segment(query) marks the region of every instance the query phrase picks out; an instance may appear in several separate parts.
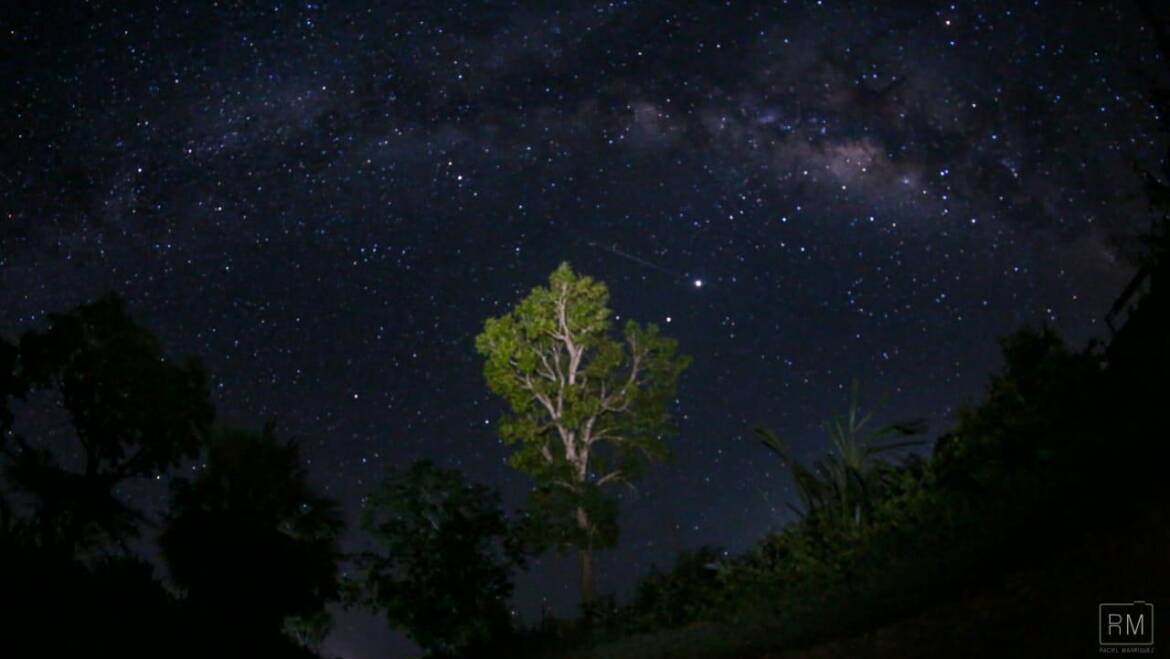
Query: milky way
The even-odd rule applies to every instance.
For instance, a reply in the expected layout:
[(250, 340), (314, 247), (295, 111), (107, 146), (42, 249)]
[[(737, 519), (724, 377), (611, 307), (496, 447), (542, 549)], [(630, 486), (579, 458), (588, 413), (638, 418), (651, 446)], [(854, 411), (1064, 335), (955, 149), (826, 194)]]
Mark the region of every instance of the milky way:
[[(100, 3), (64, 10), (23, 8), (1, 20), (5, 43), (0, 218), (0, 332), (9, 335), (106, 290), (120, 291), (172, 352), (199, 354), (211, 372), (221, 420), (255, 426), (271, 416), (303, 442), (317, 483), (353, 511), (383, 471), (426, 456), (501, 488), (514, 506), (528, 483), (508, 468), (493, 427), (501, 407), (487, 392), (471, 342), (485, 317), (499, 314), (564, 260), (610, 284), (616, 314), (656, 322), (696, 358), (678, 395), (675, 460), (623, 495), (623, 541), (600, 564), (602, 584), (623, 593), (633, 578), (682, 549), (713, 542), (737, 551), (787, 519), (788, 477), (750, 438), (755, 423), (773, 427), (810, 458), (820, 447), (817, 420), (841, 408), (851, 379), (896, 414), (926, 416), (942, 431), (958, 405), (974, 400), (997, 359), (996, 337), (1027, 323), (1050, 323), (1077, 344), (1103, 332), (1101, 317), (1131, 269), (1126, 245), (1149, 220), (1135, 167), (1156, 157), (1155, 115), (1146, 98), (1162, 64), (1134, 7), (1095, 2), (849, 3), (828, 0), (769, 4), (615, 3), (596, 5), (415, 3), (370, 9), (349, 3)], [(575, 598), (570, 566), (550, 556), (520, 580), (516, 608), (529, 619), (544, 606), (569, 614)], [(327, 649), (359, 658), (403, 646), (375, 620), (346, 613)]]

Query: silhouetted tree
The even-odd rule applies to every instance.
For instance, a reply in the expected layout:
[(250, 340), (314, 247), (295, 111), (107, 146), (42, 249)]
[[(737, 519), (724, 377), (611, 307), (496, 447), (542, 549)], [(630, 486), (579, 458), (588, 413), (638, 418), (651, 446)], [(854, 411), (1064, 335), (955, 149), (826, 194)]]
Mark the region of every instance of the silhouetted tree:
[[(986, 392), (986, 400), (976, 407), (960, 409), (956, 427), (936, 443), (934, 461), (939, 478), (952, 485), (982, 490), (991, 485), (1014, 482), (1017, 473), (1034, 474), (1039, 467), (1067, 457), (1069, 446), (1084, 444), (1104, 446), (1109, 434), (1106, 430), (1100, 359), (1092, 353), (1069, 351), (1056, 333), (1046, 327), (1039, 330), (1026, 328), (1001, 339), (1004, 364), (1001, 372), (991, 377)], [(1050, 468), (1044, 471), (1061, 472)]]
[(665, 572), (655, 569), (638, 583), (629, 613), (640, 627), (663, 628), (677, 627), (694, 621), (710, 611), (716, 604), (720, 585), (717, 568), (724, 559), (724, 552), (715, 547), (705, 546), (691, 552), (684, 552), (679, 555), (672, 569)]
[[(2, 447), (6, 458), (5, 470), (12, 484), (32, 497), (41, 543), (68, 553), (91, 545), (103, 536), (118, 541), (135, 534), (137, 515), (114, 495), (116, 486), (133, 477), (158, 475), (177, 465), (184, 458), (193, 457), (214, 416), (204, 371), (193, 358), (177, 363), (166, 358), (156, 337), (130, 317), (123, 301), (112, 294), (63, 314), (50, 314), (47, 330), (24, 333), (16, 353), (8, 346), (0, 349), (0, 384), (7, 394), (47, 391), (59, 399), (73, 426), (80, 454), (80, 467), (70, 470), (46, 449), (11, 431)], [(12, 421), (6, 412), (0, 424)]]
[(500, 641), (510, 629), (507, 599), (511, 593), (510, 572), (523, 564), (523, 551), (517, 535), (500, 510), (498, 493), (487, 487), (467, 482), (459, 472), (441, 469), (425, 460), (385, 480), (368, 500), (363, 515), (363, 529), (384, 548), (382, 553), (366, 555), (368, 598), (374, 608), (384, 611), (392, 626), (402, 629), (433, 657), (461, 657), (486, 651)]
[(486, 320), (484, 332), (477, 337), (476, 348), (486, 358), (485, 375), (490, 389), (505, 399), (511, 410), (500, 422), (502, 440), (517, 447), (509, 462), (535, 479), (534, 518), (546, 522), (537, 533), (558, 547), (577, 547), (580, 556), (582, 597), (586, 604), (593, 598), (592, 550), (615, 543), (617, 526), (612, 514), (614, 507), (602, 494), (603, 485), (636, 479), (647, 461), (660, 460), (669, 453), (664, 438), (670, 429), (669, 407), (680, 375), (691, 360), (677, 354), (677, 342), (659, 335), (657, 328), (628, 321), (620, 338), (612, 336), (607, 286), (589, 277), (576, 275), (566, 262), (551, 274), (548, 287), (536, 287), (506, 315)]
[(159, 542), (175, 583), (184, 591), (190, 615), (205, 625), (205, 638), (229, 641), (236, 648), (267, 647), (281, 636), (287, 617), (319, 617), (326, 603), (338, 596), (338, 553), (336, 541), (343, 525), (335, 503), (313, 492), (296, 443), (278, 440), (270, 423), (262, 432), (227, 430), (215, 433), (208, 439), (202, 468), (193, 479), (176, 478), (172, 485), (172, 509)]
[(10, 398), (22, 396), (24, 389), (16, 374), (17, 362), (19, 353), (16, 346), (0, 338), (0, 446), (4, 444), (5, 437), (10, 430), (14, 420), (9, 404)]
[[(1170, 295), (1167, 284), (1170, 279), (1170, 143), (1163, 139), (1165, 150), (1157, 164), (1147, 163), (1139, 165), (1152, 215), (1150, 227), (1141, 237), (1140, 250), (1134, 255), (1138, 268), (1131, 281), (1115, 302), (1106, 319), (1115, 331), (1106, 354), (1114, 380), (1111, 390), (1124, 395), (1132, 409), (1161, 405), (1164, 375), (1170, 367), (1170, 334), (1164, 330), (1170, 323)], [(1162, 65), (1170, 64), (1170, 13), (1165, 2), (1136, 0), (1160, 52)], [(1170, 135), (1170, 87), (1164, 83), (1151, 89), (1150, 98), (1163, 135)], [(1114, 322), (1123, 322), (1125, 326), (1117, 327)]]
[(185, 656), (175, 648), (175, 641), (198, 630), (185, 626), (173, 599), (156, 577), (150, 563), (128, 554), (106, 556), (95, 560), (89, 565), (43, 552), (30, 545), (17, 542), (0, 542), (0, 562), (5, 563), (0, 590), (0, 605), (5, 609), (2, 642), (5, 655), (21, 656), (20, 648), (36, 648), (35, 656), (148, 658), (159, 656), (161, 651), (169, 656)]
[[(16, 375), (18, 352), (17, 347), (0, 337), (0, 449), (4, 448), (6, 438), (12, 427), (14, 420), (9, 404), (11, 398), (21, 396), (23, 388)], [(8, 540), (15, 531), (16, 519), (5, 488), (5, 483), (0, 482), (0, 545)]]
[[(96, 656), (149, 657), (183, 633), (174, 600), (154, 574), (153, 566), (130, 553), (123, 542), (138, 533), (141, 516), (116, 496), (118, 486), (135, 477), (159, 475), (194, 453), (213, 414), (202, 369), (192, 359), (180, 364), (167, 359), (155, 337), (131, 318), (120, 298), (109, 296), (62, 314), (50, 315), (45, 330), (26, 332), (17, 345), (0, 340), (0, 460), (4, 477), (0, 492), (0, 605), (6, 610), (3, 639), (7, 649), (35, 647), (42, 656)], [(38, 395), (61, 406), (73, 429), (78, 450), (52, 454), (40, 437), (18, 435), (9, 401)]]

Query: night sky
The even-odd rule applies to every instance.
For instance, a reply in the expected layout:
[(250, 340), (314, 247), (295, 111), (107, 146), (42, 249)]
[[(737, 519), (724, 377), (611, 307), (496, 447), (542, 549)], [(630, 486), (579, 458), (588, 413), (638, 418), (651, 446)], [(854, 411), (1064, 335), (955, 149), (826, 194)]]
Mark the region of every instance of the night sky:
[[(300, 437), (316, 483), (353, 513), (383, 472), (426, 457), (500, 488), (511, 507), (521, 502), (529, 481), (509, 467), (493, 426), (503, 407), (488, 393), (473, 343), (485, 317), (501, 314), (563, 261), (608, 283), (615, 315), (655, 322), (695, 358), (678, 391), (675, 460), (622, 494), (622, 539), (600, 559), (601, 589), (626, 593), (633, 579), (682, 550), (714, 543), (739, 552), (791, 517), (788, 473), (750, 436), (754, 424), (771, 426), (810, 459), (822, 449), (818, 420), (843, 408), (854, 376), (869, 401), (886, 398), (888, 417), (923, 416), (944, 431), (958, 405), (975, 401), (998, 360), (996, 338), (1026, 323), (1050, 323), (1076, 345), (1104, 332), (1102, 316), (1132, 270), (1123, 246), (1150, 219), (1134, 163), (1153, 163), (1159, 149), (1148, 91), (1162, 65), (1137, 9), (1127, 2), (822, 2), (746, 3), (404, 3), (370, 8), (339, 2), (57, 3), (70, 9), (6, 8), (0, 62), (0, 333), (10, 336), (109, 289), (121, 292), (172, 353), (199, 355), (211, 373), (220, 421), (254, 427), (275, 416), (284, 435)], [(573, 562), (548, 556), (518, 581), (516, 609), (530, 620), (544, 607), (573, 615), (578, 597)], [(410, 647), (377, 617), (342, 613), (326, 651), (360, 659)], [(129, 493), (146, 507), (166, 499), (162, 486)]]

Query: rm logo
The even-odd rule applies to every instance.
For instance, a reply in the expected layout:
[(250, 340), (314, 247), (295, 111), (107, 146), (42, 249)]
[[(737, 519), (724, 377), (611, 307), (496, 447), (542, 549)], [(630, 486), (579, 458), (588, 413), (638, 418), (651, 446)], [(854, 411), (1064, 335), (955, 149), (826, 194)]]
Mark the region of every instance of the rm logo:
[(1141, 601), (1128, 603), (1099, 603), (1099, 644), (1102, 648), (1134, 646), (1152, 646), (1154, 642), (1154, 604)]

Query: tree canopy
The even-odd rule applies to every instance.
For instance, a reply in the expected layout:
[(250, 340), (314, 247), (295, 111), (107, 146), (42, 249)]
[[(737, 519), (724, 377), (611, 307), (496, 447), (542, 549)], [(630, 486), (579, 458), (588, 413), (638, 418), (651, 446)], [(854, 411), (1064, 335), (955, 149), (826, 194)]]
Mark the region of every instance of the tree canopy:
[(407, 470), (389, 476), (370, 497), (363, 513), (363, 528), (381, 547), (383, 552), (366, 555), (366, 578), (371, 606), (384, 611), (392, 625), (403, 629), (434, 657), (461, 657), (483, 649), (503, 636), (509, 628), (507, 600), (511, 593), (510, 572), (523, 564), (524, 556), (517, 532), (501, 513), (498, 493), (488, 487), (467, 482), (459, 472), (441, 469), (428, 461), (420, 461)]
[(166, 473), (183, 459), (194, 457), (214, 418), (205, 372), (193, 357), (180, 361), (169, 360), (155, 336), (131, 317), (121, 297), (109, 295), (65, 313), (49, 315), (47, 329), (25, 332), (17, 346), (0, 345), (0, 398), (46, 392), (59, 401), (73, 428), (81, 459), (77, 468), (61, 462), (47, 450), (9, 429), (12, 419), (4, 404), (0, 408), (0, 447), (5, 451), (5, 470), (15, 487), (33, 498), (41, 544), (57, 546), (67, 553), (105, 537), (121, 540), (136, 533), (136, 513), (115, 497), (115, 486), (129, 479)]
[(343, 524), (335, 502), (317, 494), (310, 485), (296, 443), (277, 439), (271, 423), (262, 432), (229, 430), (216, 432), (208, 441), (203, 469), (192, 479), (176, 478), (172, 485), (172, 508), (159, 542), (175, 583), (184, 590), (192, 615), (235, 637), (275, 636), (283, 631), (285, 619), (292, 616), (310, 617), (320, 613), (327, 601), (337, 598), (339, 589), (337, 539)]
[(604, 485), (637, 479), (647, 463), (664, 459), (669, 452), (665, 439), (671, 430), (669, 410), (679, 377), (691, 359), (678, 353), (676, 340), (660, 335), (656, 326), (629, 321), (615, 337), (606, 284), (576, 273), (564, 262), (550, 275), (548, 287), (536, 287), (507, 314), (487, 320), (475, 346), (486, 359), (485, 374), (489, 388), (510, 406), (499, 426), (503, 441), (514, 448), (510, 464), (535, 479), (533, 520), (539, 521), (535, 534), (560, 547), (576, 547), (581, 550), (583, 598), (591, 599), (591, 552), (617, 541), (613, 510), (600, 491)]

